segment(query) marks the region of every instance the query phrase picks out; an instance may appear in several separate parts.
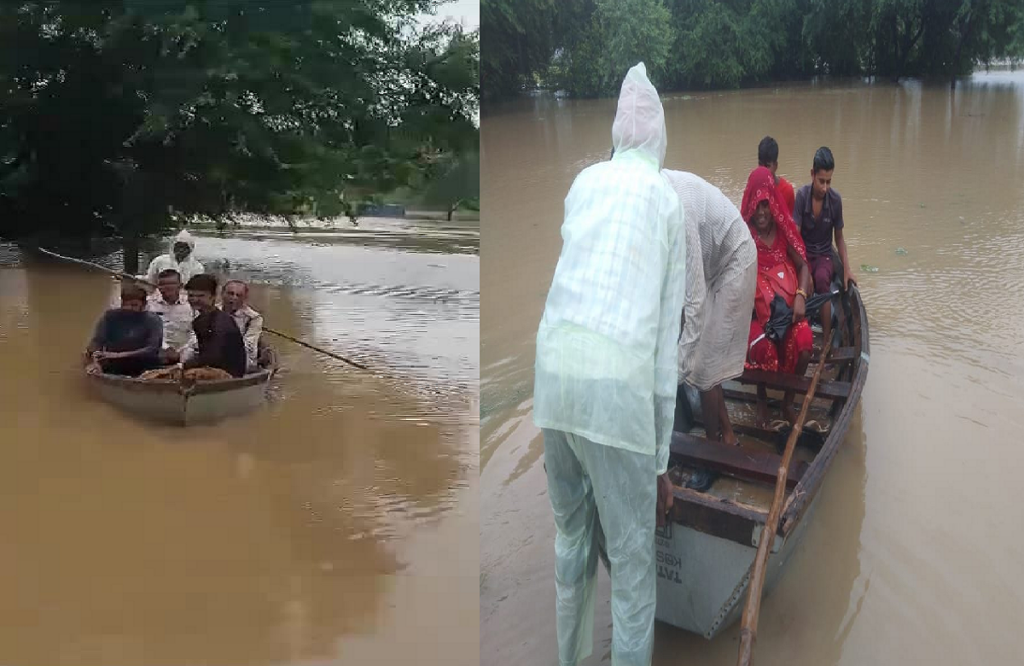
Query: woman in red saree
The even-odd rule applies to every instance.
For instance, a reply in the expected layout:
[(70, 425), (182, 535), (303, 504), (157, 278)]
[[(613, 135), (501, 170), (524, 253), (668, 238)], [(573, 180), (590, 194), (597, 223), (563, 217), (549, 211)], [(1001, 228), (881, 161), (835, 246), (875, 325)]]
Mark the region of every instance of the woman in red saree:
[[(806, 371), (813, 343), (812, 333), (804, 317), (807, 294), (811, 291), (811, 276), (806, 260), (805, 246), (787, 208), (776, 190), (771, 170), (759, 167), (750, 173), (741, 206), (741, 215), (747, 223), (755, 242), (757, 253), (758, 276), (754, 311), (750, 327), (747, 368), (803, 375)], [(778, 345), (764, 336), (764, 326), (771, 314), (771, 302), (779, 294), (793, 311), (793, 321)], [(768, 424), (767, 395), (764, 386), (758, 386), (757, 423), (763, 427)], [(787, 391), (783, 400), (782, 416), (792, 424), (796, 421), (792, 408), (793, 392)]]

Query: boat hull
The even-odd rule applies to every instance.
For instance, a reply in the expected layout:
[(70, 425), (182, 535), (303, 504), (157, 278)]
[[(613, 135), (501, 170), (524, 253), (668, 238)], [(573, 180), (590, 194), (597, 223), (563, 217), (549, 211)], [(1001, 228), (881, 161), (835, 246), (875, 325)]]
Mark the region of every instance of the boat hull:
[[(752, 530), (750, 545), (744, 545), (731, 540), (711, 535), (677, 523), (670, 523), (664, 528), (658, 528), (656, 535), (657, 596), (656, 620), (712, 639), (739, 619), (746, 599), (750, 570), (756, 556), (757, 544), (762, 525)], [(776, 536), (766, 570), (765, 594), (769, 593), (783, 575), (791, 555), (799, 547), (816, 505), (816, 500), (811, 503), (804, 520), (786, 537)]]
[[(769, 508), (732, 501), (732, 494), (721, 496), (674, 483), (674, 503), (670, 526), (658, 531), (656, 540), (657, 592), (657, 620), (712, 639), (740, 618), (747, 596), (750, 573)], [(815, 397), (820, 406), (814, 412), (831, 423), (823, 442), (812, 437), (803, 444), (805, 453), (813, 451), (813, 460), (792, 463), (787, 473), (787, 493), (771, 553), (767, 561), (764, 591), (769, 592), (783, 575), (790, 557), (803, 540), (831, 464), (843, 442), (867, 376), (870, 355), (868, 321), (858, 289), (854, 286), (841, 297), (840, 323), (829, 360), (836, 376), (819, 384)], [(775, 488), (782, 459), (777, 453), (778, 433), (734, 420), (732, 426), (749, 440), (745, 447), (729, 447), (689, 434), (698, 413), (696, 396), (682, 395), (677, 403), (676, 428), (670, 447), (669, 471), (709, 469), (765, 490)], [(747, 371), (737, 383), (765, 386), (779, 396), (786, 389), (802, 394), (808, 390), (810, 379)], [(755, 393), (736, 389), (733, 381), (725, 389), (726, 401), (751, 405)]]
[(133, 416), (166, 424), (184, 426), (213, 423), (226, 418), (244, 415), (260, 407), (266, 400), (266, 388), (272, 373), (266, 369), (242, 378), (204, 382), (188, 387), (172, 381), (145, 381), (133, 378), (107, 375), (87, 375), (94, 392), (104, 401)]

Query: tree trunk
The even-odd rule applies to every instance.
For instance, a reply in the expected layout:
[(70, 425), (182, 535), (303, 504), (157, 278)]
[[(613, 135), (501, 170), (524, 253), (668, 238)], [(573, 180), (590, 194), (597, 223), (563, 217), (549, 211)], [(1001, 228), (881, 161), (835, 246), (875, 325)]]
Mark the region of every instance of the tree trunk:
[(908, 19), (905, 25), (907, 30), (905, 43), (902, 49), (899, 46), (897, 41), (897, 52), (899, 55), (897, 65), (897, 71), (896, 76), (898, 80), (902, 75), (905, 70), (910, 55), (923, 33), (925, 26), (925, 19), (922, 15), (920, 24), (916, 32), (912, 36), (909, 32), (913, 24), (913, 19)]
[(960, 64), (964, 45), (970, 33), (972, 26), (972, 10), (967, 11), (965, 24), (958, 30), (959, 36), (956, 53), (953, 63), (953, 70), (951, 73), (950, 88), (955, 90), (957, 72)]
[(123, 271), (136, 276), (139, 272), (139, 259), (140, 241), (137, 233), (131, 232), (125, 235), (122, 239), (123, 257)]
[(899, 37), (898, 16), (894, 13), (892, 23), (893, 55), (893, 59), (891, 76), (893, 83), (898, 83), (899, 79), (900, 46)]

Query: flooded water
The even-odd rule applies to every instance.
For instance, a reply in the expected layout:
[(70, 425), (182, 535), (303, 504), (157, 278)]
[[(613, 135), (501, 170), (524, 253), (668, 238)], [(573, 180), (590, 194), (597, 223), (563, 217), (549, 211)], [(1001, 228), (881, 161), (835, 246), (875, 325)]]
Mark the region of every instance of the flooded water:
[[(391, 223), (359, 231), (294, 236), (275, 231), (198, 234), (196, 255), (208, 266), (228, 260), (231, 274), (252, 281), (251, 304), (265, 315), (266, 325), (371, 366), (370, 374), (269, 335), (284, 368), (272, 382), (270, 404), (250, 417), (185, 429), (149, 425), (91, 397), (75, 365), (97, 317), (110, 299), (111, 278), (79, 267), (35, 261), (0, 245), (0, 363), (7, 377), (0, 385), (2, 460), (0, 467), (0, 522), (5, 526), (0, 558), (0, 663), (25, 665), (336, 664), (386, 663), (471, 664), (478, 663), (478, 431), (479, 276), (478, 231), (435, 229), (427, 240), (405, 225)], [(116, 254), (96, 260), (119, 266)]]
[[(798, 186), (809, 182), (812, 154), (821, 144), (832, 147), (837, 163), (832, 185), (843, 195), (847, 242), (871, 324), (871, 369), (858, 412), (826, 481), (812, 522), (782, 581), (762, 605), (756, 652), (758, 664), (796, 666), (884, 663), (985, 664), (1019, 662), (1019, 618), (1024, 609), (1024, 583), (1016, 571), (1024, 553), (1018, 502), (1024, 416), (1024, 169), (1024, 73), (977, 74), (952, 92), (946, 86), (842, 84), (665, 96), (669, 142), (666, 167), (695, 172), (717, 185), (738, 204), (761, 137), (770, 133), (780, 144), (780, 172)], [(481, 651), (483, 663), (556, 663), (553, 526), (542, 465), (542, 439), (530, 420), (534, 336), (561, 244), (562, 202), (576, 173), (608, 156), (615, 100), (575, 101), (533, 98), (486, 113), (482, 125), (484, 225), (482, 231), (481, 420)], [(656, 629), (655, 664), (735, 664), (738, 630), (736, 625), (711, 642), (660, 623)], [(609, 581), (601, 570), (594, 652), (587, 664), (610, 663)]]

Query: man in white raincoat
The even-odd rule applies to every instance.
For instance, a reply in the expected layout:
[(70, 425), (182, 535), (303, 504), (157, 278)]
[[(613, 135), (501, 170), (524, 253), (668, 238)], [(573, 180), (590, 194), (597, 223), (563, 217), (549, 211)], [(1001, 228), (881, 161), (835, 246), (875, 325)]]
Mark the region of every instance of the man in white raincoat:
[(614, 158), (583, 170), (576, 178), (565, 201), (563, 245), (537, 335), (534, 422), (543, 429), (549, 495), (555, 518), (557, 625), (560, 664), (573, 666), (591, 653), (594, 597), (600, 534), (607, 548), (612, 582), (613, 665), (647, 666), (652, 656), (656, 589), (653, 532), (671, 506), (671, 486), (666, 474), (676, 393), (677, 355), (685, 286), (685, 241), (682, 211), (677, 197), (660, 173), (668, 143), (662, 104), (641, 62), (626, 73), (612, 129)]
[(179, 273), (182, 284), (186, 284), (191, 277), (205, 272), (203, 265), (194, 258), (195, 241), (187, 230), (182, 230), (172, 241), (170, 253), (160, 255), (153, 259), (149, 266), (146, 279), (151, 283), (156, 284), (161, 271), (172, 269)]
[[(191, 277), (205, 272), (203, 264), (194, 258), (195, 239), (185, 230), (181, 230), (172, 240), (169, 253), (163, 254), (156, 257), (151, 261), (146, 274), (136, 276), (155, 285), (158, 283), (160, 273), (169, 269), (176, 271), (179, 275), (182, 286), (186, 284)], [(120, 301), (120, 278), (114, 277), (115, 285), (111, 295), (111, 307), (119, 307)]]
[(687, 231), (686, 288), (685, 321), (679, 347), (679, 368), (680, 400), (686, 400), (682, 385), (687, 384), (699, 390), (704, 424), (708, 439), (732, 445), (739, 443), (728, 417), (721, 384), (742, 374), (746, 357), (749, 326), (756, 286), (757, 256), (753, 238), (738, 209), (716, 186), (691, 173), (664, 169), (663, 173), (678, 196), (684, 211)]

